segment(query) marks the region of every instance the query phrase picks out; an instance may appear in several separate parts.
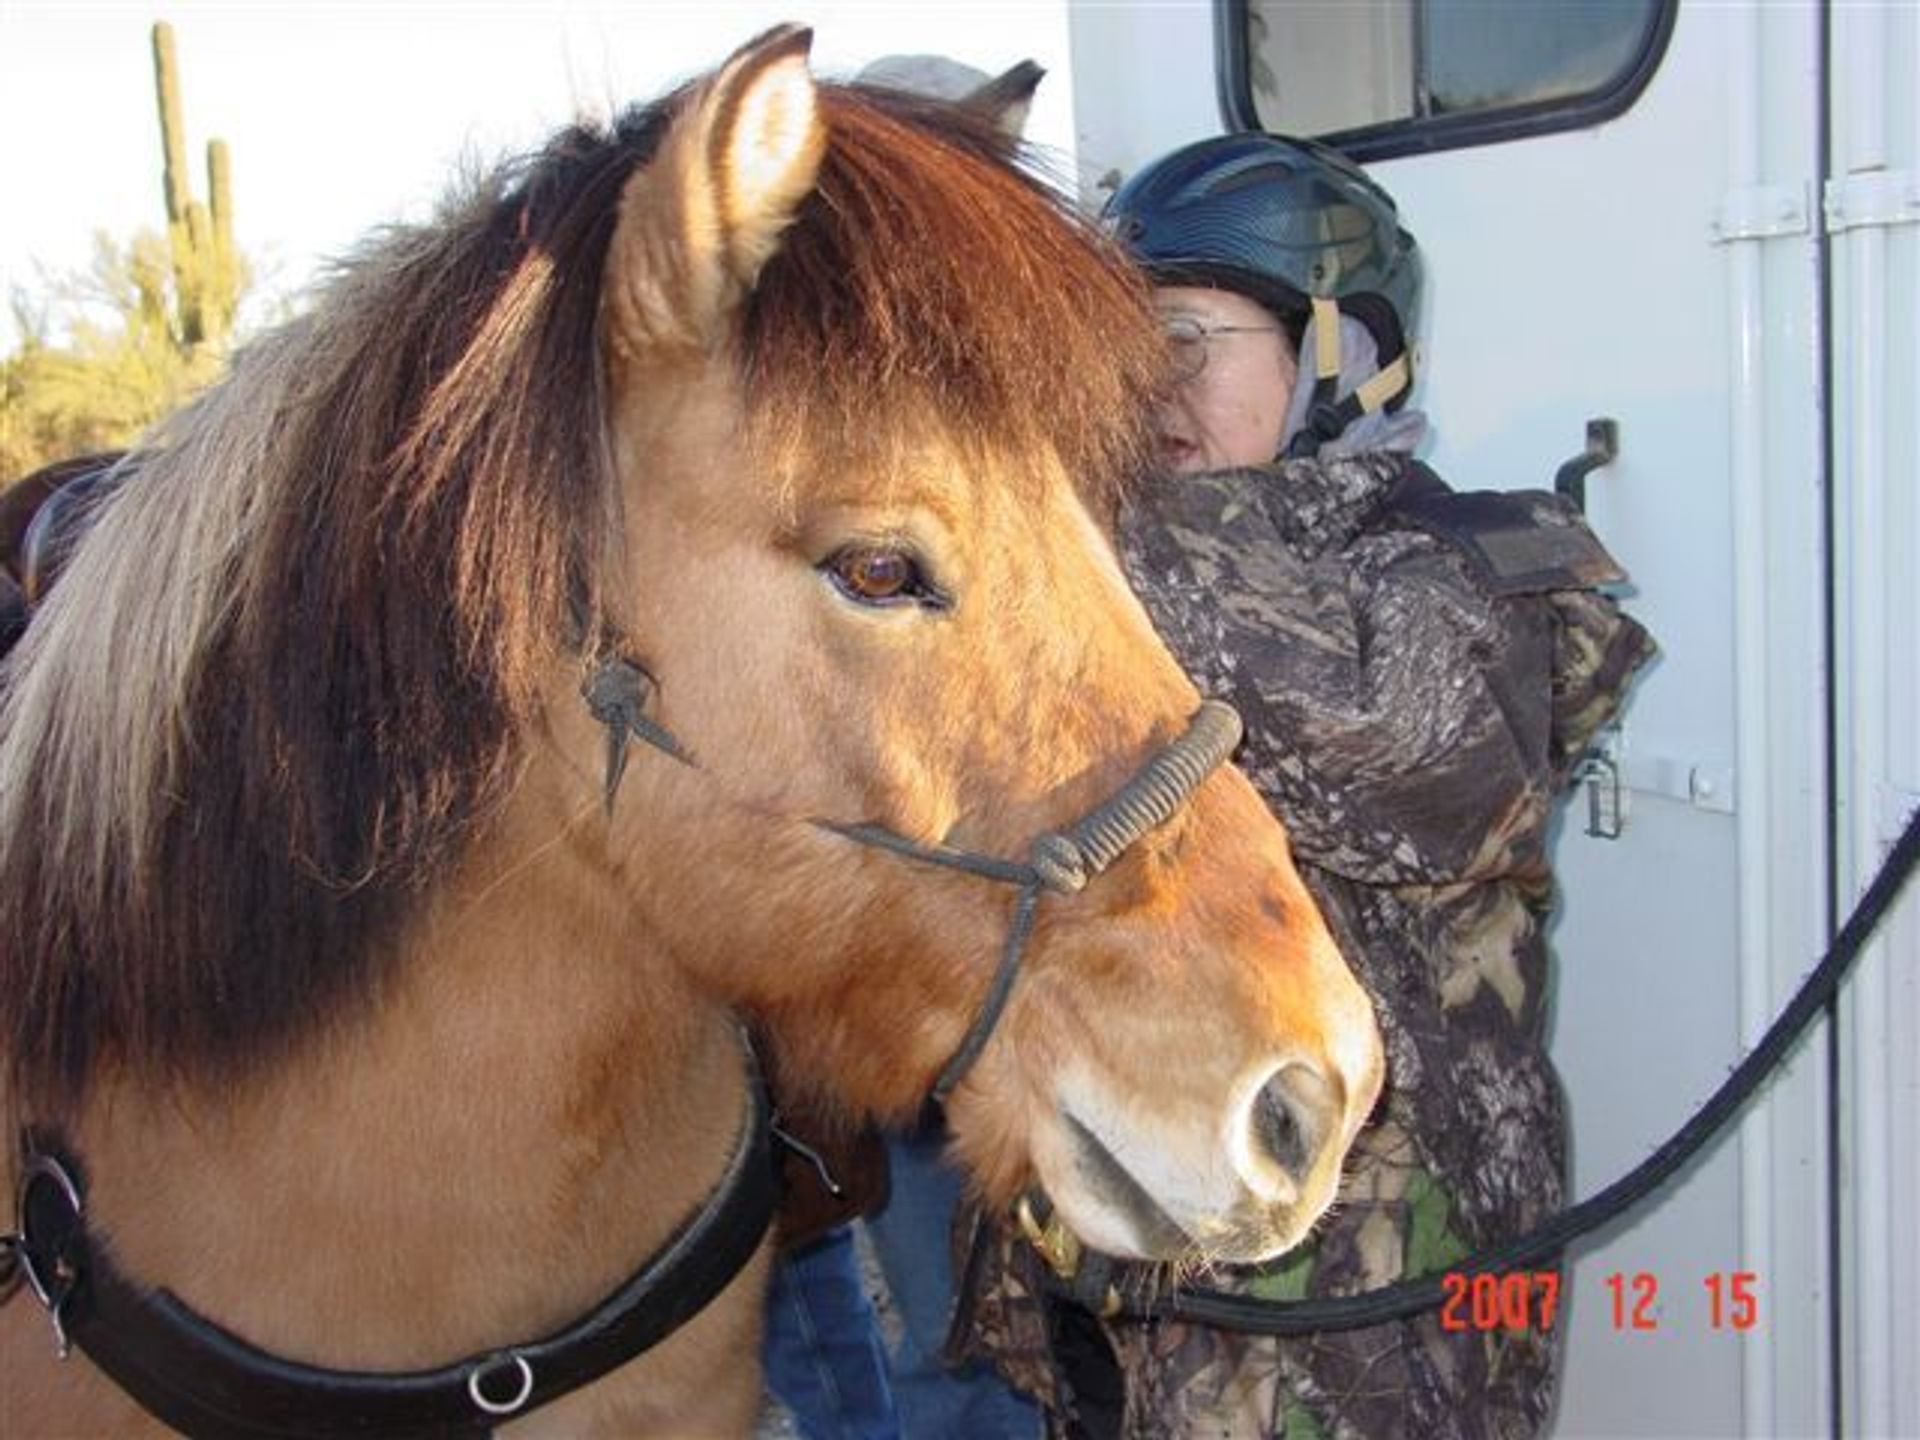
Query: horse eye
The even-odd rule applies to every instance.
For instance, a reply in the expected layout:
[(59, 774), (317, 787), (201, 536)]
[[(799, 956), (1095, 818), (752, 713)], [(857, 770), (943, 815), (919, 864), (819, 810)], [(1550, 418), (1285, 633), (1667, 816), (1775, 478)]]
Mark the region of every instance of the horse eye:
[(858, 545), (844, 548), (828, 558), (823, 567), (838, 589), (848, 598), (858, 603), (877, 606), (919, 601), (937, 602), (937, 594), (927, 581), (917, 560), (910, 553), (880, 546)]

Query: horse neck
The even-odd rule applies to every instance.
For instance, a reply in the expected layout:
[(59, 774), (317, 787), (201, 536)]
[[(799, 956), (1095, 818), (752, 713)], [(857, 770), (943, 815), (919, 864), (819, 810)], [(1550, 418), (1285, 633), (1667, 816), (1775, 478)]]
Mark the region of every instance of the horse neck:
[(573, 1315), (617, 1284), (699, 1204), (721, 1171), (744, 1105), (742, 1057), (727, 1012), (698, 995), (636, 924), (595, 859), (597, 813), (582, 813), (572, 776), (556, 762), (536, 760), (505, 816), (405, 939), (405, 951), (375, 1002), (245, 1084), (157, 1096), (121, 1083), (104, 1085), (77, 1138), (92, 1178), (94, 1211), (135, 1276), (168, 1287), (257, 1342), (334, 1364), (423, 1364)]

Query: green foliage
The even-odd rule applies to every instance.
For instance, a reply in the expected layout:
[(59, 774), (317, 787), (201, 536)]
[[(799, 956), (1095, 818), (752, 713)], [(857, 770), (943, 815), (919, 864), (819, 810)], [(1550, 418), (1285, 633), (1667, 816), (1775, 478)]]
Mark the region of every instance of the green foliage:
[(15, 351), (0, 361), (0, 486), (54, 460), (96, 449), (123, 447), (220, 373), (225, 359), (224, 345), (191, 341), (184, 332), (175, 276), (164, 239), (143, 231), (123, 246), (104, 234), (96, 236), (94, 261), (87, 270), (54, 279), (38, 302), (18, 290), (11, 298), (15, 326), (23, 338)]
[(1472, 1247), (1452, 1228), (1453, 1206), (1451, 1198), (1425, 1171), (1416, 1171), (1408, 1180), (1405, 1197), (1408, 1216), (1408, 1230), (1405, 1252), (1405, 1274), (1410, 1277), (1439, 1273), (1451, 1268), (1470, 1253)]
[(1283, 1414), (1279, 1433), (1286, 1440), (1327, 1440), (1326, 1432), (1305, 1405), (1297, 1400), (1289, 1400)]
[(1262, 1268), (1249, 1283), (1249, 1292), (1261, 1299), (1295, 1301), (1307, 1298), (1310, 1281), (1318, 1259), (1317, 1250), (1313, 1244), (1305, 1244), (1288, 1253), (1281, 1263)]
[(185, 163), (186, 146), (177, 60), (171, 28), (162, 22), (153, 28), (152, 42), (162, 147), (167, 236), (141, 231), (123, 246), (98, 234), (91, 268), (52, 280), (48, 294), (37, 301), (18, 291), (10, 298), (21, 345), (0, 362), (0, 487), (48, 462), (91, 450), (124, 447), (219, 373), (232, 337), (234, 316), (251, 280), (249, 265), (234, 244), (230, 155), (223, 140), (208, 144), (209, 206), (194, 198)]

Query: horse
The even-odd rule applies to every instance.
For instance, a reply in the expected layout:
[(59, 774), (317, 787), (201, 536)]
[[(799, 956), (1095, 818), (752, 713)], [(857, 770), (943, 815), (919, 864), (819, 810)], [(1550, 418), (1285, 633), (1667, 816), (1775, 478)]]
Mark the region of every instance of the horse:
[[(435, 1410), (351, 1417), (356, 1433), (748, 1434), (760, 1399), (754, 1357), (768, 1251), (751, 1224), (726, 1265), (701, 1260), (717, 1195), (752, 1190), (760, 1081), (740, 1020), (754, 1019), (784, 1078), (846, 1116), (910, 1118), (940, 1076), (954, 1155), (988, 1204), (1040, 1194), (1071, 1232), (1115, 1255), (1257, 1261), (1297, 1242), (1331, 1200), (1342, 1156), (1383, 1082), (1373, 1013), (1291, 864), (1284, 832), (1237, 770), (1209, 762), (1087, 874), (1041, 887), (1041, 845), (1177, 751), (1202, 705), (1127, 587), (1107, 535), (1164, 360), (1145, 291), (1109, 242), (1009, 159), (998, 133), (946, 107), (814, 78), (806, 30), (782, 26), (687, 87), (606, 127), (574, 127), (421, 224), (379, 235), (336, 272), (306, 314), (240, 351), (227, 377), (144, 441), (6, 664), (0, 740), (0, 992), (21, 1233), (10, 1242), (37, 1295), (0, 1308), (6, 1433), (337, 1434), (336, 1392), (381, 1399), (436, 1376)], [(677, 1291), (640, 1354), (549, 1376), (552, 1336), (593, 1347), (648, 1306), (629, 1275), (714, 1270), (693, 1302)], [(196, 1366), (260, 1390), (260, 1409), (222, 1411)]]

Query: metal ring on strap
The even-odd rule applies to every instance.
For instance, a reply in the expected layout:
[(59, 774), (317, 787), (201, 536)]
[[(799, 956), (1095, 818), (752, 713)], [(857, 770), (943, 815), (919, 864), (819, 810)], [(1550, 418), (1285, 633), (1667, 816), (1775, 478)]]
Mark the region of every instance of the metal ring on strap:
[[(79, 1186), (65, 1165), (50, 1155), (31, 1153), (25, 1157), (16, 1191), (17, 1233), (5, 1237), (20, 1276), (46, 1311), (59, 1358), (66, 1359), (72, 1350), (64, 1312), (77, 1284), (71, 1253), (83, 1223), (85, 1207)], [(37, 1205), (35, 1196), (45, 1193), (47, 1202)]]
[[(474, 1367), (467, 1379), (468, 1393), (476, 1407), (490, 1415), (502, 1417), (516, 1414), (528, 1403), (534, 1387), (534, 1373), (525, 1357), (515, 1352), (503, 1352)], [(518, 1389), (507, 1400), (494, 1400), (485, 1394), (483, 1386), (486, 1379), (503, 1372), (508, 1366), (518, 1370)]]

